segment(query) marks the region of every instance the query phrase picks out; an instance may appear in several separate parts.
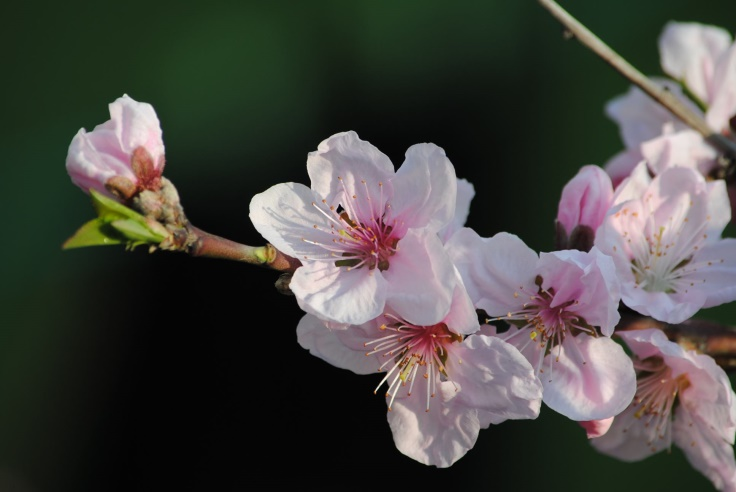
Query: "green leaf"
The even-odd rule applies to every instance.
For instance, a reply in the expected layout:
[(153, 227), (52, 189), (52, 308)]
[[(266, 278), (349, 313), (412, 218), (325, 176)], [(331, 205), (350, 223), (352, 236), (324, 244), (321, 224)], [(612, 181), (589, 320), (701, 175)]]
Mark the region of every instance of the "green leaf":
[(124, 242), (123, 238), (119, 238), (111, 237), (109, 229), (109, 225), (105, 223), (102, 219), (98, 218), (88, 222), (78, 229), (75, 234), (63, 243), (62, 249), (69, 249), (88, 246), (107, 245), (120, 244)]
[(125, 244), (130, 248), (145, 244), (159, 244), (168, 237), (169, 233), (163, 225), (155, 221), (151, 220), (120, 203), (94, 190), (90, 190), (92, 201), (98, 217), (86, 223), (71, 237), (63, 243), (62, 248), (67, 249), (90, 246)]
[(132, 240), (139, 243), (158, 244), (167, 236), (158, 234), (146, 225), (144, 225), (137, 221), (130, 219), (126, 219), (122, 220), (115, 220), (109, 224), (113, 227), (129, 240)]
[(110, 222), (114, 220), (128, 218), (145, 222), (145, 217), (115, 200), (108, 197), (90, 188), (90, 195), (92, 199), (93, 205), (98, 214), (98, 217)]

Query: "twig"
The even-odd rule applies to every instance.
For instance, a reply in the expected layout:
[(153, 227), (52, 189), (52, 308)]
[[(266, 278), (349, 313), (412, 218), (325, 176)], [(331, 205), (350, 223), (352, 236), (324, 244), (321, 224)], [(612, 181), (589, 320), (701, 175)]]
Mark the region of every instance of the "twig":
[(712, 130), (701, 116), (692, 111), (670, 92), (655, 83), (630, 64), (561, 7), (554, 0), (539, 0), (540, 4), (550, 12), (564, 27), (566, 37), (573, 37), (596, 54), (624, 77), (643, 91), (686, 124), (701, 134), (706, 141), (733, 159), (736, 155), (736, 143), (725, 136)]
[(293, 273), (301, 263), (296, 259), (283, 254), (270, 244), (264, 246), (256, 247), (245, 245), (206, 232), (188, 223), (187, 229), (188, 233), (188, 239), (182, 249), (194, 257), (203, 257), (223, 259), (247, 263), (268, 268), (285, 273)]
[(692, 318), (680, 324), (670, 324), (658, 321), (649, 317), (632, 313), (623, 313), (619, 324), (616, 329), (617, 332), (653, 328), (661, 329), (671, 341), (675, 342), (685, 348), (709, 355), (727, 372), (732, 373), (736, 372), (736, 327), (725, 325), (708, 320)]

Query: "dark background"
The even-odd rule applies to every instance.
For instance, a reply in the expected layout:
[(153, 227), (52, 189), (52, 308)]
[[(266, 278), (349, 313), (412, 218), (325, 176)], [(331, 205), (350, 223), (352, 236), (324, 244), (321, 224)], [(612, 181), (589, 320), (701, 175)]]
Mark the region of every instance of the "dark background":
[[(123, 94), (154, 105), (163, 127), (167, 161), (165, 174), (177, 187), (189, 219), (201, 229), (247, 244), (264, 244), (248, 220), (249, 198), (279, 181), (308, 182), (305, 157), (327, 136), (351, 129), (386, 153), (398, 168), (409, 145), (430, 141), (444, 148), (459, 176), (472, 181), (477, 191), (467, 223), (485, 237), (503, 230), (517, 234), (538, 252), (553, 249), (553, 222), (561, 188), (583, 164), (602, 164), (621, 147), (617, 129), (602, 113), (605, 102), (628, 89), (628, 83), (576, 41), (564, 41), (559, 24), (535, 1), (481, 1), (134, 2), (16, 2), (2, 7), (1, 211), (0, 430), (0, 490), (29, 492), (146, 491), (165, 488), (231, 492), (269, 487), (342, 489), (401, 489), (428, 486), (435, 490), (530, 490), (609, 491), (710, 490), (710, 483), (690, 467), (678, 449), (629, 465), (594, 452), (578, 425), (545, 408), (537, 421), (508, 422), (483, 430), (474, 449), (449, 469), (428, 468), (400, 454), (393, 445), (383, 397), (372, 395), (378, 377), (352, 375), (315, 358), (296, 343), (295, 327), (302, 314), (294, 299), (275, 292), (275, 272), (243, 264), (112, 246), (63, 251), (60, 244), (94, 214), (88, 198), (71, 184), (64, 167), (68, 144), (81, 126), (89, 130), (109, 118), (107, 105)], [(660, 75), (656, 38), (669, 19), (713, 23), (735, 31), (735, 1), (623, 0), (612, 2), (569, 0), (561, 4), (645, 74)], [(703, 314), (732, 323), (731, 307)]]

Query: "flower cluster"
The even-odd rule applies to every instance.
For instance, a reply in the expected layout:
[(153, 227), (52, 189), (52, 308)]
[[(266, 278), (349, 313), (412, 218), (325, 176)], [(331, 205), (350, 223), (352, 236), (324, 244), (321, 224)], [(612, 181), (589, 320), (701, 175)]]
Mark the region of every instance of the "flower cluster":
[[(516, 235), (504, 231), (485, 238), (465, 225), (476, 188), (457, 174), (444, 149), (428, 142), (410, 146), (400, 167), (352, 130), (329, 136), (306, 159), (311, 186), (282, 182), (251, 198), (249, 216), (254, 227), (273, 248), (294, 261), (288, 287), (304, 314), (296, 329), (300, 346), (328, 363), (361, 375), (379, 374), (376, 390), (385, 395), (388, 421), (398, 451), (426, 465), (449, 467), (473, 448), (481, 429), (512, 419), (536, 419), (544, 405), (581, 425), (596, 450), (625, 461), (637, 461), (675, 444), (719, 490), (736, 490), (736, 465), (733, 448), (736, 431), (736, 397), (724, 371), (710, 356), (678, 345), (652, 324), (636, 330), (620, 329), (623, 311), (657, 323), (685, 323), (702, 309), (736, 301), (736, 239), (722, 237), (732, 217), (722, 155), (705, 138), (680, 122), (636, 88), (608, 103), (607, 114), (620, 125), (625, 149), (603, 166), (584, 165), (562, 190), (556, 222), (556, 250), (536, 253)], [(66, 165), (73, 182), (87, 192), (96, 191), (122, 203), (140, 208), (139, 196), (162, 191), (164, 151), (158, 119), (150, 106), (123, 96), (110, 106), (111, 120), (88, 133), (81, 129), (70, 146)], [(726, 31), (712, 26), (671, 22), (660, 37), (662, 68), (673, 78), (656, 80), (702, 116), (714, 131), (731, 138), (736, 131), (736, 45)]]

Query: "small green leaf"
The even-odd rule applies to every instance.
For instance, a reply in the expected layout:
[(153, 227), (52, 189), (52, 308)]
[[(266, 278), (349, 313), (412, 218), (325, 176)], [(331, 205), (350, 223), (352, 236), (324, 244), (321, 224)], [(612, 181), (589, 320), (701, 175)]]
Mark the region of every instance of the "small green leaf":
[(167, 236), (159, 234), (140, 222), (130, 219), (114, 220), (109, 224), (113, 227), (129, 240), (142, 243), (151, 243), (158, 244)]
[(135, 219), (145, 222), (145, 217), (113, 199), (110, 198), (90, 188), (90, 195), (92, 199), (93, 205), (98, 214), (98, 217), (104, 219), (108, 222), (115, 220), (124, 218)]
[(63, 243), (62, 248), (67, 249), (90, 246), (120, 244), (125, 241), (121, 238), (114, 238), (109, 235), (109, 225), (99, 218), (88, 222), (78, 229), (77, 232)]
[(90, 190), (92, 201), (98, 217), (86, 223), (71, 237), (63, 243), (62, 248), (67, 249), (89, 246), (124, 244), (131, 248), (144, 244), (159, 244), (168, 237), (169, 233), (163, 225), (140, 214), (120, 203), (94, 190)]

